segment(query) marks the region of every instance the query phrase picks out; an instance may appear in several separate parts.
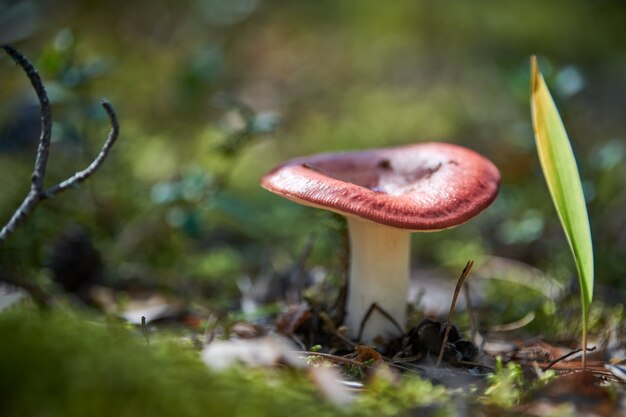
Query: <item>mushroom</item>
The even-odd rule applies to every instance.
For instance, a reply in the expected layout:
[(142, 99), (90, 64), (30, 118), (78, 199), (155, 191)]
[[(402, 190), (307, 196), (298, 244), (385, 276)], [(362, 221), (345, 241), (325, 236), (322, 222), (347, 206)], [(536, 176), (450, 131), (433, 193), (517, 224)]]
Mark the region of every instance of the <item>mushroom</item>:
[[(301, 204), (340, 213), (347, 218), (351, 249), (346, 316), (345, 321), (350, 337), (370, 343), (378, 336), (386, 338), (399, 336), (406, 321), (407, 296), (410, 270), (410, 233), (419, 231), (428, 232), (451, 228), (466, 222), (487, 207), (495, 198), (499, 188), (500, 176), (498, 169), (488, 160), (474, 151), (452, 144), (432, 142), (363, 151), (321, 154), (291, 160), (277, 167), (262, 177), (261, 184), (265, 189)], [(378, 308), (371, 311), (366, 321), (365, 317), (375, 304)]]

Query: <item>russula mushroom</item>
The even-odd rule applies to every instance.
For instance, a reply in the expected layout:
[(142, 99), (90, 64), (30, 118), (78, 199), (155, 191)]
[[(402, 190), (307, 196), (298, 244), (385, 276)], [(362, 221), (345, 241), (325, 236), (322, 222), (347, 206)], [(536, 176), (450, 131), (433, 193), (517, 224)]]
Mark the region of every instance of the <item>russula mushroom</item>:
[(355, 152), (331, 153), (293, 159), (277, 167), (261, 178), (261, 185), (268, 190), (298, 203), (339, 213), (347, 218), (351, 249), (346, 322), (350, 336), (356, 339), (365, 316), (374, 303), (390, 316), (393, 321), (375, 309), (365, 322), (361, 336), (362, 342), (371, 343), (378, 335), (386, 338), (400, 335), (394, 320), (400, 327), (405, 325), (409, 276), (410, 233), (420, 231), (428, 232), (451, 228), (466, 222), (487, 207), (495, 198), (499, 188), (500, 176), (498, 169), (488, 160), (474, 151), (456, 145), (433, 142)]

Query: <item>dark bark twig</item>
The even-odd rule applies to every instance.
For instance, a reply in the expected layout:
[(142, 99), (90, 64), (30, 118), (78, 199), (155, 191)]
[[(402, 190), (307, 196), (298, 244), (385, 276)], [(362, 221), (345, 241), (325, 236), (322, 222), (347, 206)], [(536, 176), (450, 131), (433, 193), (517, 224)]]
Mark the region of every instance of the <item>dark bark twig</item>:
[(22, 68), (29, 79), (35, 91), (40, 104), (41, 120), (41, 132), (34, 169), (31, 179), (31, 187), (26, 197), (7, 223), (0, 231), (0, 244), (6, 241), (14, 232), (17, 227), (24, 222), (40, 202), (68, 189), (76, 186), (94, 173), (103, 163), (119, 135), (119, 126), (113, 106), (106, 100), (102, 100), (102, 105), (108, 116), (111, 124), (111, 130), (100, 152), (88, 167), (76, 173), (69, 178), (46, 190), (44, 186), (44, 182), (50, 147), (52, 120), (50, 105), (48, 97), (40, 77), (33, 65), (19, 52), (11, 46), (6, 45), (1, 48)]
[(390, 323), (394, 325), (401, 335), (404, 334), (404, 330), (396, 320), (389, 313), (376, 303), (372, 303), (372, 304), (369, 308), (361, 321), (357, 338), (358, 341), (360, 341), (363, 333), (365, 325), (366, 325), (374, 311), (377, 311), (383, 315)]
[(473, 265), (473, 261), (470, 260), (466, 265), (457, 283), (450, 308), (449, 314), (447, 319), (445, 332), (435, 367), (439, 367), (444, 353), (446, 343), (448, 339), (456, 304), (460, 290), (465, 280)]
[(332, 337), (333, 336), (337, 338), (346, 345), (352, 348), (354, 348), (359, 344), (357, 344), (353, 342), (349, 339), (339, 333), (339, 332), (336, 331), (332, 333)]
[(45, 191), (44, 196), (46, 198), (50, 198), (59, 193), (64, 191), (69, 188), (73, 188), (85, 180), (95, 172), (102, 164), (107, 157), (111, 149), (115, 143), (119, 135), (119, 125), (115, 111), (111, 104), (105, 99), (100, 103), (108, 115), (111, 126), (111, 130), (101, 150), (97, 156), (88, 167), (83, 170), (76, 173), (69, 178), (54, 186)]
[(37, 71), (31, 63), (16, 49), (9, 45), (1, 46), (5, 51), (25, 73), (30, 81), (36, 94), (40, 104), (41, 122), (41, 134), (38, 147), (34, 171), (31, 178), (32, 184), (31, 190), (43, 191), (44, 184), (44, 180), (47, 164), (51, 139), (52, 121), (51, 109), (48, 97), (45, 88)]
[[(545, 368), (546, 371), (550, 369), (559, 362), (564, 360), (584, 350), (582, 348), (570, 352), (566, 354), (559, 357), (548, 364)], [(590, 348), (588, 346), (586, 349), (588, 352), (597, 350), (595, 346)]]
[(146, 322), (146, 318), (145, 316), (141, 316), (141, 325), (142, 333), (147, 344), (149, 347), (150, 343), (149, 333)]

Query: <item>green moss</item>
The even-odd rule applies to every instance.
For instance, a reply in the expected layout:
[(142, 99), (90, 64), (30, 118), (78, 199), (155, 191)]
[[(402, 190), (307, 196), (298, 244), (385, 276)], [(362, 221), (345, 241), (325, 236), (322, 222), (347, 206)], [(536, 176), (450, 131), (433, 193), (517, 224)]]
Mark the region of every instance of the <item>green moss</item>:
[(434, 386), (429, 382), (416, 377), (406, 375), (401, 380), (394, 383), (392, 378), (384, 377), (375, 377), (369, 385), (367, 393), (357, 399), (357, 405), (364, 416), (393, 416), (410, 414), (411, 415), (419, 415), (418, 410), (429, 411), (428, 415), (451, 415), (451, 410), (442, 405), (449, 401), (450, 397), (443, 386)]
[(0, 416), (117, 416), (254, 416), (311, 415), (320, 416), (341, 414), (337, 409), (321, 400), (311, 385), (302, 377), (283, 372), (279, 377), (264, 372), (235, 370), (221, 374), (211, 373), (199, 360), (197, 352), (173, 342), (145, 345), (142, 338), (115, 324), (89, 320), (73, 313), (42, 314), (30, 311), (17, 310), (0, 315), (0, 332), (3, 336), (0, 352), (2, 363), (0, 370)]
[(446, 401), (447, 395), (444, 387), (434, 387), (427, 381), (408, 377), (396, 382), (390, 377), (378, 376), (371, 380), (366, 391), (358, 395), (352, 406), (338, 408), (325, 400), (303, 371), (280, 369), (266, 370), (237, 368), (221, 373), (210, 372), (200, 360), (197, 350), (173, 337), (162, 333), (151, 339), (151, 344), (147, 345), (140, 331), (71, 311), (42, 313), (24, 308), (18, 308), (0, 314), (0, 332), (4, 341), (0, 346), (0, 413), (3, 417), (20, 416), (72, 417), (77, 416), (103, 417), (146, 416), (273, 416), (391, 416), (406, 415), (420, 407), (428, 407), (440, 414), (448, 411), (440, 405)]

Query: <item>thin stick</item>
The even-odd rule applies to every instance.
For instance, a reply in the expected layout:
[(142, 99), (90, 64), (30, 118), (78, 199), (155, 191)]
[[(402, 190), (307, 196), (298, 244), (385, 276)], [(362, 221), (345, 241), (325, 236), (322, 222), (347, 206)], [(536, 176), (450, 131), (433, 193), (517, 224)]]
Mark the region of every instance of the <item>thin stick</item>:
[(29, 79), (34, 89), (40, 104), (41, 120), (41, 131), (34, 169), (31, 179), (31, 187), (27, 195), (6, 224), (0, 231), (0, 244), (6, 241), (14, 232), (17, 227), (24, 222), (40, 202), (68, 189), (76, 186), (94, 173), (103, 163), (117, 139), (119, 132), (119, 126), (113, 106), (107, 101), (103, 100), (102, 105), (109, 118), (112, 128), (100, 152), (90, 165), (85, 169), (47, 190), (43, 188), (50, 148), (52, 125), (51, 109), (48, 97), (40, 77), (33, 65), (19, 52), (11, 46), (6, 45), (1, 48), (21, 67)]
[(391, 323), (396, 327), (401, 335), (404, 334), (404, 330), (391, 315), (376, 303), (373, 303), (367, 311), (360, 323), (358, 337), (357, 335), (357, 340), (361, 341), (362, 334), (364, 330), (365, 324), (366, 326), (368, 320), (375, 310), (379, 312)]
[(69, 188), (74, 188), (93, 174), (102, 164), (108, 155), (111, 149), (115, 143), (119, 135), (119, 125), (116, 114), (111, 104), (104, 98), (101, 103), (109, 118), (112, 127), (104, 144), (96, 158), (91, 163), (88, 167), (83, 170), (76, 173), (69, 178), (54, 186), (45, 191), (44, 196), (46, 198), (50, 198), (59, 193), (64, 191)]
[(31, 187), (29, 192), (19, 207), (13, 214), (10, 220), (0, 231), (0, 243), (4, 242), (13, 232), (16, 227), (23, 222), (28, 215), (35, 207), (41, 199), (41, 194), (43, 190), (43, 181), (46, 169), (51, 138), (52, 122), (51, 110), (48, 97), (40, 77), (33, 65), (19, 52), (13, 46), (5, 45), (1, 48), (21, 67), (31, 83), (39, 101), (41, 117), (41, 132), (34, 169), (31, 179)]
[(5, 51), (24, 71), (31, 83), (36, 94), (40, 104), (41, 122), (41, 134), (38, 147), (34, 171), (31, 178), (32, 184), (32, 190), (43, 191), (43, 184), (48, 158), (51, 139), (52, 119), (50, 103), (45, 88), (37, 71), (31, 63), (16, 49), (9, 45), (1, 46)]
[[(588, 351), (595, 351), (597, 347), (593, 346), (595, 347), (589, 348), (583, 349), (583, 348), (575, 350), (559, 357), (551, 362), (546, 366), (545, 370), (549, 370), (551, 368), (556, 364), (559, 362), (585, 350)], [(582, 371), (586, 370), (586, 365), (584, 361), (582, 365)]]
[(336, 331), (332, 333), (332, 337), (333, 336), (337, 338), (348, 346), (354, 348), (358, 345), (347, 338)]
[(302, 350), (306, 350), (306, 346), (296, 335), (292, 334), (291, 336), (290, 334), (290, 339), (299, 346)]
[(147, 327), (146, 320), (145, 316), (142, 316), (141, 319), (141, 326), (143, 335), (146, 341), (147, 345), (150, 345), (150, 341)]
[(465, 280), (473, 265), (473, 261), (470, 260), (466, 265), (457, 283), (453, 297), (448, 317), (446, 324), (446, 328), (444, 336), (438, 357), (435, 367), (439, 367), (440, 364), (443, 357), (445, 345), (448, 339), (456, 304), (460, 290)]

